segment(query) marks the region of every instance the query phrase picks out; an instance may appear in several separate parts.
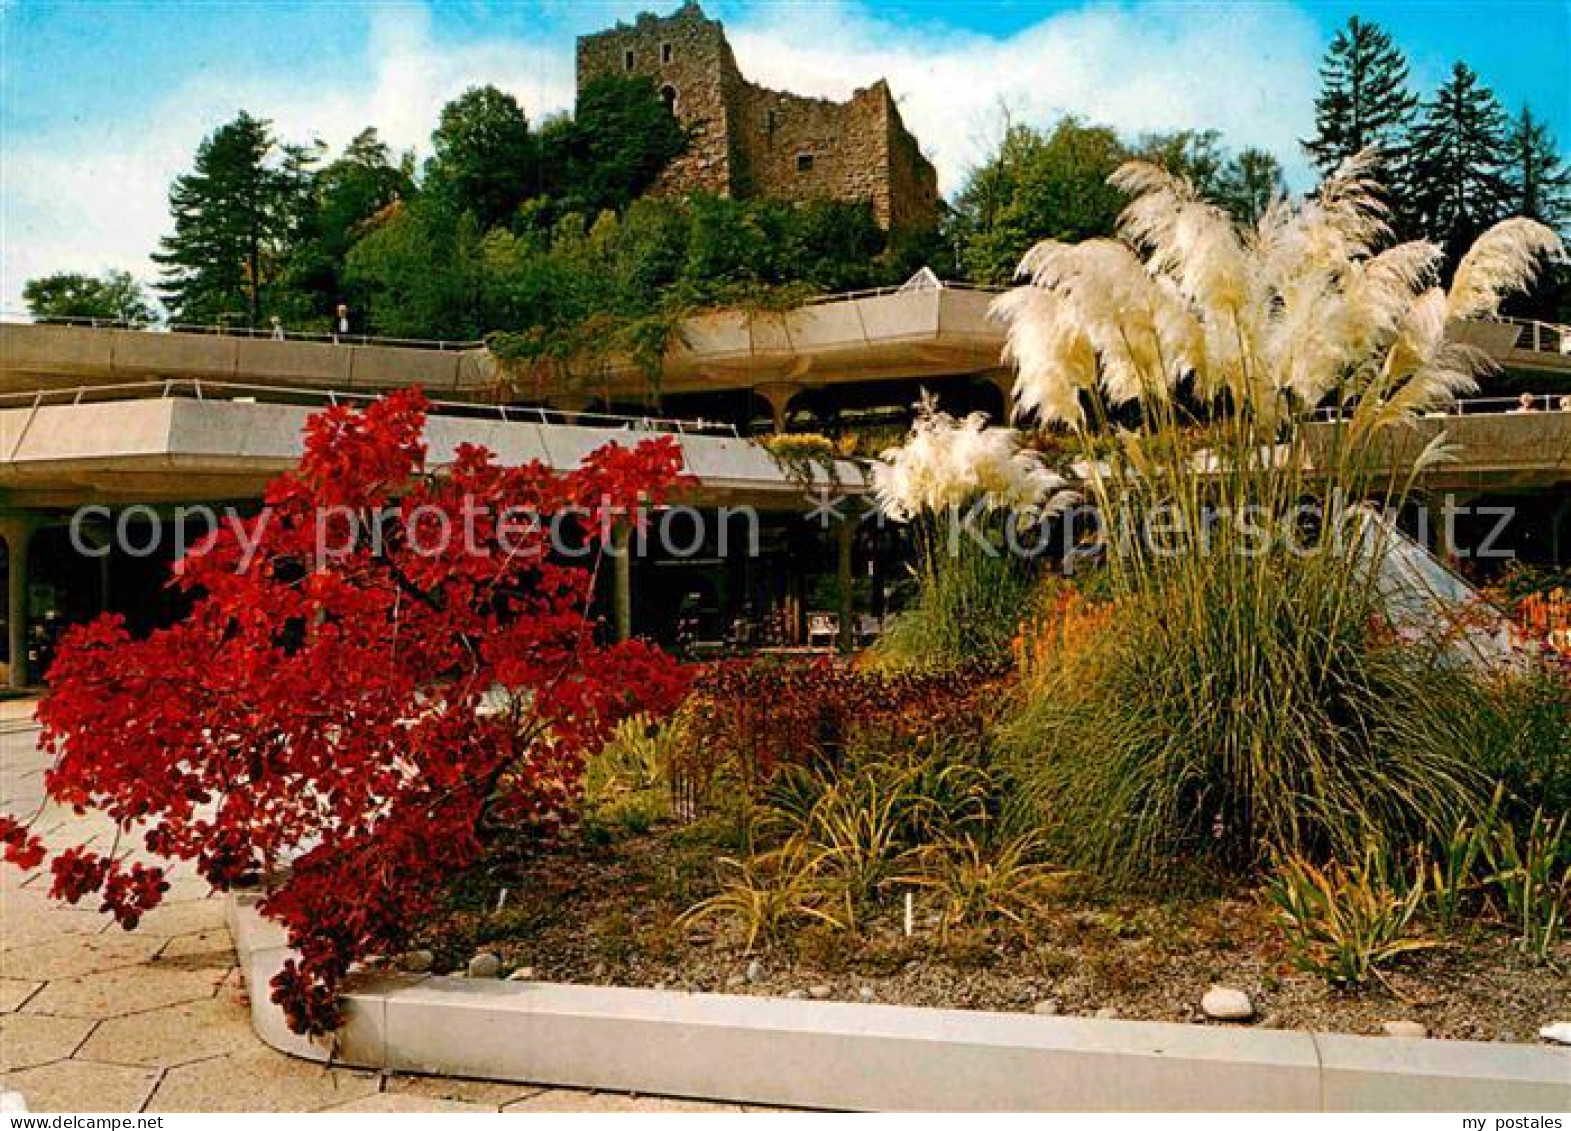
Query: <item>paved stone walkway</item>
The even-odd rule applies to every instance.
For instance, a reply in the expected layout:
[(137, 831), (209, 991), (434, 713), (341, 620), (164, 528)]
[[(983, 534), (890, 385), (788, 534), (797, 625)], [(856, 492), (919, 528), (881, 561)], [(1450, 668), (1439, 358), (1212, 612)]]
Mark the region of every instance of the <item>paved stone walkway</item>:
[[(0, 1090), (21, 1092), (32, 1112), (284, 1111), (732, 1111), (719, 1105), (443, 1078), (392, 1076), (323, 1067), (290, 1058), (263, 1045), (251, 1031), (247, 1001), (223, 918), (222, 904), (196, 876), (176, 874), (164, 904), (146, 916), (135, 932), (124, 932), (96, 911), (66, 907), (46, 899), (47, 877), (0, 864)], [(0, 703), (0, 810), (29, 817), (43, 801), (43, 760), (25, 704)], [(109, 844), (113, 829), (100, 816), (79, 817), (51, 805), (37, 824), (51, 850), (96, 837)]]

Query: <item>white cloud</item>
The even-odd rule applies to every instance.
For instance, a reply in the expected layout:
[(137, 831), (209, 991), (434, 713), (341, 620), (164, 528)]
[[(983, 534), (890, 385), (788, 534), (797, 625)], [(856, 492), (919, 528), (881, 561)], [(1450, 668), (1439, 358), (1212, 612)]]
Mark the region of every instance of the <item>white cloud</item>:
[(888, 77), (907, 123), (937, 165), (944, 192), (957, 189), (965, 172), (997, 139), (1005, 105), (1017, 121), (1044, 122), (1068, 112), (1131, 133), (1200, 126), (1218, 128), (1229, 146), (1259, 145), (1276, 153), (1295, 174), (1304, 171), (1296, 137), (1311, 122), (1317, 60), (1323, 45), (1310, 19), (1286, 4), (1095, 5), (1055, 15), (1002, 40), (927, 27), (905, 28), (884, 24), (844, 2), (767, 9), (731, 30), (739, 64), (755, 83), (840, 98), (880, 76)]
[[(1003, 40), (931, 27), (892, 27), (849, 0), (752, 8), (727, 23), (739, 64), (751, 80), (770, 86), (839, 98), (880, 76), (888, 77), (907, 121), (939, 168), (942, 189), (953, 192), (967, 168), (996, 138), (1003, 104), (1021, 121), (1043, 121), (1072, 112), (1130, 133), (1188, 126), (1219, 127), (1228, 144), (1269, 147), (1301, 175), (1295, 135), (1308, 125), (1320, 42), (1312, 22), (1288, 5), (1095, 5), (1051, 16)], [(293, 75), (207, 69), (153, 105), (111, 122), (71, 126), (7, 141), (1, 219), (5, 238), (0, 303), (18, 310), (23, 280), (52, 270), (123, 268), (149, 280), (155, 273), (148, 255), (168, 226), (166, 195), (170, 179), (187, 167), (198, 140), (242, 106), (271, 118), (284, 139), (319, 137), (336, 148), (370, 123), (396, 148), (424, 147), (441, 104), (476, 82), (492, 82), (516, 94), (536, 119), (572, 103), (573, 46), (568, 35), (481, 39), (455, 44), (434, 41), (428, 14), (418, 7), (375, 8), (364, 60), (345, 60), (340, 83), (300, 84)], [(618, 12), (601, 10), (608, 24)]]
[(370, 123), (395, 150), (425, 148), (441, 105), (477, 82), (491, 82), (515, 94), (538, 118), (538, 108), (562, 108), (571, 104), (574, 66), (571, 45), (538, 41), (474, 41), (457, 46), (436, 45), (424, 9), (398, 6), (375, 9), (364, 60), (344, 60), (342, 83), (301, 85), (289, 74), (204, 70), (200, 77), (171, 89), (161, 101), (138, 112), (138, 119), (84, 124), (7, 140), (0, 219), (6, 243), (0, 269), (0, 304), (7, 312), (22, 310), (20, 295), (24, 280), (53, 271), (123, 268), (150, 282), (157, 274), (149, 255), (168, 228), (167, 191), (172, 178), (188, 168), (199, 140), (243, 107), (272, 120), (277, 134), (288, 141), (318, 137), (336, 150)]

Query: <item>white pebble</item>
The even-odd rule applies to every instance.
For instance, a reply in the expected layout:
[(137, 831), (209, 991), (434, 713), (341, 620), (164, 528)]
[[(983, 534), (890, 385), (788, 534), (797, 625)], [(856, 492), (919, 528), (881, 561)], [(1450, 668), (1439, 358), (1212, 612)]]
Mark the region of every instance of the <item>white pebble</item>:
[(1245, 992), (1232, 988), (1214, 984), (1203, 996), (1200, 1004), (1202, 1012), (1208, 1017), (1215, 1020), (1237, 1021), (1250, 1019), (1254, 1014), (1254, 1006)]
[(1539, 1029), (1539, 1036), (1545, 1040), (1566, 1045), (1571, 1045), (1571, 1022), (1557, 1022)]
[(472, 957), (468, 964), (467, 971), (468, 978), (484, 979), (495, 978), (500, 974), (501, 962), (498, 956), (489, 952), (479, 952)]
[(1382, 1028), (1385, 1034), (1390, 1037), (1409, 1039), (1423, 1039), (1428, 1037), (1428, 1030), (1423, 1024), (1408, 1020), (1384, 1021)]

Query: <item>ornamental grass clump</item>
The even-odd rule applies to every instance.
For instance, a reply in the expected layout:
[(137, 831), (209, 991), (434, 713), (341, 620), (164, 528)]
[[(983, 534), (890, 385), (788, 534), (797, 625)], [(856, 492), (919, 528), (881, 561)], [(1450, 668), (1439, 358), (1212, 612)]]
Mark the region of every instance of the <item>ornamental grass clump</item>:
[(886, 516), (909, 527), (915, 548), (918, 595), (879, 642), (878, 656), (899, 665), (928, 666), (1007, 662), (1014, 632), (1033, 593), (1036, 575), (1029, 558), (1011, 549), (1027, 543), (1013, 536), (1020, 527), (1038, 524), (1062, 510), (1073, 498), (1062, 477), (1048, 469), (1040, 455), (1024, 448), (1015, 429), (988, 426), (979, 412), (960, 420), (938, 409), (935, 399), (924, 396), (905, 444), (888, 450), (873, 465), (873, 484), (878, 505)]
[[(1484, 233), (1459, 263), (1449, 289), (1437, 285), (1442, 251), (1427, 241), (1394, 244), (1365, 156), (1348, 162), (1308, 201), (1277, 201), (1246, 231), (1181, 179), (1145, 162), (1123, 166), (1112, 182), (1132, 197), (1115, 239), (1037, 244), (1020, 265), (1029, 283), (997, 299), (1021, 412), (1068, 434), (1076, 475), (1097, 515), (1104, 582), (1117, 616), (1098, 644), (1033, 677), (1008, 737), (1045, 820), (1052, 820), (1072, 861), (1123, 878), (1163, 873), (1179, 862), (1205, 856), (1242, 871), (1294, 854), (1355, 859), (1371, 836), (1394, 843), (1442, 837), (1488, 792), (1470, 760), (1468, 728), (1457, 721), (1481, 693), (1478, 678), (1425, 645), (1382, 630), (1386, 613), (1376, 582), (1391, 534), (1363, 506), (1400, 506), (1419, 474), (1449, 456), (1443, 434), (1420, 448), (1410, 442), (1409, 422), (1472, 388), (1487, 358), (1445, 334), (1449, 321), (1490, 315), (1561, 244), (1544, 225), (1511, 219)], [(1309, 422), (1314, 409), (1327, 408), (1337, 424)]]

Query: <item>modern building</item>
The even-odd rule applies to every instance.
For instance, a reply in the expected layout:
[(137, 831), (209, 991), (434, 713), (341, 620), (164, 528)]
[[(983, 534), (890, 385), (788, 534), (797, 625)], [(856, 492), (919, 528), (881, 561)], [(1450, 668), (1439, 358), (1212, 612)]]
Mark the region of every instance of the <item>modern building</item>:
[(865, 573), (852, 582), (854, 516), (807, 521), (821, 487), (854, 496), (866, 490), (859, 467), (841, 460), (800, 475), (727, 426), (641, 416), (590, 416), (483, 403), (494, 391), (489, 360), (482, 349), (438, 349), (388, 343), (351, 344), (61, 325), (0, 324), (0, 535), (6, 542), (5, 660), (12, 685), (24, 685), (46, 667), (61, 627), (106, 611), (121, 612), (136, 628), (151, 629), (177, 612), (178, 598), (163, 585), (183, 531), (187, 545), (206, 530), (206, 510), (254, 512), (270, 479), (298, 462), (306, 417), (323, 403), (349, 403), (415, 384), (436, 398), (426, 432), (433, 464), (440, 465), (464, 442), (483, 444), (509, 464), (537, 459), (564, 470), (604, 443), (631, 443), (651, 433), (674, 434), (697, 486), (655, 519), (669, 529), (670, 554), (651, 549), (614, 559), (602, 582), (604, 606), (618, 632), (720, 642), (746, 609), (753, 641), (787, 648), (807, 643), (811, 613), (836, 616), (825, 647), (852, 628), (853, 587), (867, 604)]
[[(614, 360), (572, 391), (519, 386), (479, 343), (333, 342), (65, 325), (0, 324), (0, 535), (6, 542), (5, 654), (13, 683), (24, 683), (45, 664), (58, 627), (112, 608), (147, 628), (174, 612), (162, 582), (177, 547), (149, 542), (153, 522), (195, 505), (255, 507), (268, 479), (299, 459), (302, 424), (313, 407), (419, 384), (436, 401), (428, 436), (436, 463), (463, 441), (483, 443), (508, 461), (534, 458), (567, 468), (597, 445), (662, 430), (677, 435), (698, 488), (683, 502), (705, 514), (704, 537), (685, 531), (683, 552), (617, 560), (603, 596), (618, 629), (694, 644), (833, 645), (882, 615), (899, 559), (898, 533), (857, 521), (858, 507), (825, 513), (825, 494), (866, 495), (861, 466), (844, 460), (802, 468), (776, 458), (750, 436), (790, 429), (830, 433), (882, 423), (893, 440), (922, 389), (935, 391), (947, 408), (1007, 415), (1011, 379), (1001, 364), (1002, 329), (987, 318), (989, 292), (945, 285), (926, 273), (903, 288), (827, 298), (784, 312), (718, 312), (690, 318), (672, 339), (654, 398), (643, 368)], [(1532, 323), (1467, 323), (1454, 331), (1492, 354), (1518, 386), (1538, 390), (1533, 412), (1510, 412), (1517, 398), (1469, 403), (1462, 414), (1420, 421), (1405, 442), (1421, 444), (1442, 426), (1463, 451), (1431, 472), (1423, 487), (1463, 501), (1513, 507), (1522, 517), (1511, 544), (1526, 557), (1563, 562), (1571, 555), (1571, 412), (1559, 411), (1559, 395), (1571, 395), (1571, 357), (1566, 330)], [(77, 541), (103, 546), (118, 529), (120, 548), (101, 556), (72, 545), (72, 521), (96, 507), (77, 527)]]

